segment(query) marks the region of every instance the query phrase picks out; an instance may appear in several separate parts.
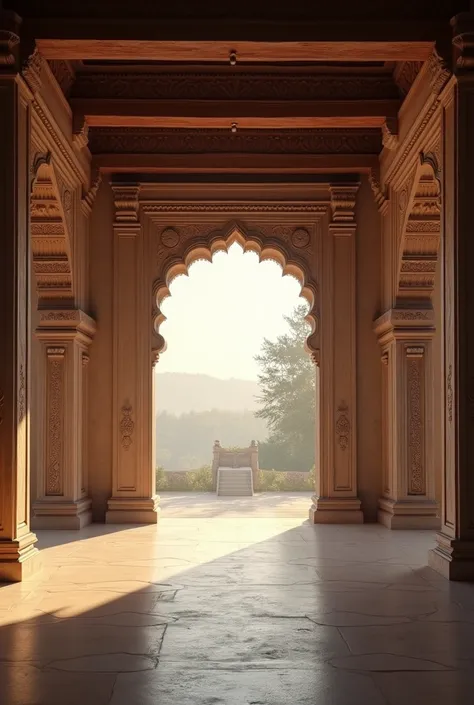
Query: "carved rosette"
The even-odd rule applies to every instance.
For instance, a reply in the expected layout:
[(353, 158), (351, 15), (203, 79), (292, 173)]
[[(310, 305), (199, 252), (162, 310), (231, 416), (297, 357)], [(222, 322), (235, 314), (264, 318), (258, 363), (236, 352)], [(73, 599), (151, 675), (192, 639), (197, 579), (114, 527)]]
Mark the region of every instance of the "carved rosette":
[(120, 432), (122, 448), (126, 451), (128, 451), (132, 443), (132, 438), (135, 426), (132, 416), (133, 410), (130, 403), (127, 399), (121, 409)]
[(406, 351), (407, 359), (407, 376), (408, 424), (408, 495), (425, 495), (424, 445), (424, 421), (423, 402), (424, 394), (423, 385), (424, 363), (424, 347), (407, 347)]
[(47, 425), (47, 459), (46, 484), (46, 496), (62, 495), (63, 430), (64, 398), (64, 381), (65, 347), (47, 347), (48, 370)]
[(346, 451), (349, 445), (351, 426), (349, 418), (349, 409), (345, 401), (342, 400), (338, 406), (336, 420), (335, 428), (338, 446), (342, 451)]

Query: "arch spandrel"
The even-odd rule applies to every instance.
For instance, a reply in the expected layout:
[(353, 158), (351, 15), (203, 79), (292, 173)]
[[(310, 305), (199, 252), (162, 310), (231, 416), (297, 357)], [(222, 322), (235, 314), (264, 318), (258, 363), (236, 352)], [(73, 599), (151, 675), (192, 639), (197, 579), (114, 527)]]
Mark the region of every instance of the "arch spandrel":
[(155, 224), (156, 262), (156, 276), (153, 287), (153, 345), (154, 355), (165, 351), (166, 343), (159, 329), (166, 318), (161, 310), (162, 303), (170, 294), (170, 284), (178, 276), (188, 275), (191, 265), (200, 260), (212, 262), (213, 255), (217, 252), (226, 252), (235, 243), (239, 244), (245, 252), (255, 252), (261, 261), (272, 260), (282, 268), (282, 275), (291, 276), (297, 280), (301, 288), (301, 295), (308, 303), (309, 310), (306, 319), (312, 329), (307, 341), (308, 352), (312, 353), (319, 349), (319, 291), (316, 273), (318, 264), (316, 256), (319, 233), (316, 223), (291, 224), (267, 221), (252, 227), (242, 220), (232, 220), (223, 224), (209, 223), (185, 224), (181, 226)]
[(399, 243), (396, 299), (400, 301), (408, 299), (423, 301), (429, 301), (433, 294), (441, 233), (441, 189), (439, 176), (440, 172), (439, 158), (434, 150), (427, 153), (422, 153), (418, 164), (411, 178), (410, 187), (406, 194), (407, 202), (399, 228)]
[(31, 188), (31, 230), (33, 265), (39, 299), (50, 305), (54, 302), (70, 301), (74, 298), (71, 252), (71, 234), (73, 213), (72, 192), (59, 182), (50, 154), (44, 155), (37, 153), (33, 161)]

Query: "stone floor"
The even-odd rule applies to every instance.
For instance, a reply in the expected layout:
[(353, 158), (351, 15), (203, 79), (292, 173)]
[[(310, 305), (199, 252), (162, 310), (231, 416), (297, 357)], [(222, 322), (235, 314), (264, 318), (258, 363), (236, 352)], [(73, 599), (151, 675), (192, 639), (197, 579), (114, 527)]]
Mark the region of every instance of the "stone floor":
[(22, 584), (0, 587), (0, 705), (299, 705), (471, 705), (474, 701), (474, 585), (450, 584), (425, 567), (427, 551), (434, 541), (430, 532), (390, 532), (377, 525), (353, 526), (309, 526), (299, 514), (301, 498), (294, 498), (294, 517), (287, 505), (284, 516), (271, 517), (248, 514), (233, 516), (232, 502), (220, 505), (210, 498), (208, 511), (220, 514), (188, 518), (189, 510), (176, 515), (177, 501), (168, 496), (160, 526), (126, 527), (94, 525), (78, 533), (40, 532), (44, 569), (40, 576)]

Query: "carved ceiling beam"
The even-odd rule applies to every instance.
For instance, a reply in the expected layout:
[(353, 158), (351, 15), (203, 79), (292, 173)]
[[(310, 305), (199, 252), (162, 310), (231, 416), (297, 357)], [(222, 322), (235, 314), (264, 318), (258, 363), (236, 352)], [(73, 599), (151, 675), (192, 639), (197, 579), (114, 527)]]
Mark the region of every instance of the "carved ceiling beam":
[(94, 17), (88, 22), (78, 22), (73, 19), (40, 16), (29, 21), (30, 30), (39, 40), (39, 47), (48, 59), (73, 59), (191, 61), (221, 61), (229, 64), (230, 51), (234, 51), (240, 64), (246, 62), (323, 61), (423, 61), (427, 59), (434, 42), (446, 29), (445, 22), (424, 17), (422, 21), (388, 19), (384, 21), (312, 21), (298, 22), (218, 20), (180, 18), (179, 22), (160, 18), (156, 23), (149, 19), (112, 17), (109, 13), (100, 25)]
[[(333, 73), (323, 67), (271, 67), (265, 68), (235, 66), (165, 66), (157, 65), (144, 70), (142, 66), (134, 68), (119, 66), (83, 67), (77, 77), (72, 90), (71, 98), (83, 98), (153, 100), (171, 101), (175, 100), (254, 101), (290, 101), (381, 100), (400, 99), (399, 90), (392, 75), (374, 70), (368, 73), (359, 70), (343, 72), (339, 69)], [(61, 62), (51, 61), (52, 69)]]
[(230, 129), (233, 121), (238, 128), (249, 129), (272, 128), (276, 129), (301, 128), (379, 128), (389, 123), (393, 131), (400, 104), (400, 100), (288, 101), (254, 101), (192, 100), (185, 101), (101, 99), (72, 99), (71, 103), (78, 124), (85, 124), (91, 127), (197, 128)]
[(233, 154), (229, 162), (229, 154), (158, 154), (146, 153), (140, 154), (128, 153), (116, 154), (111, 153), (94, 156), (94, 163), (102, 173), (168, 173), (173, 174), (210, 173), (299, 174), (368, 173), (379, 168), (379, 160), (376, 154), (293, 154)]

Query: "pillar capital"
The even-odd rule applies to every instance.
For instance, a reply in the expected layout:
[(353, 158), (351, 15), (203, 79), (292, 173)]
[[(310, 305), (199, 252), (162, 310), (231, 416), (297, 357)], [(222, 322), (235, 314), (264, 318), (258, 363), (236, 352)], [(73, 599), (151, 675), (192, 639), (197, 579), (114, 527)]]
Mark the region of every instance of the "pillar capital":
[(357, 194), (360, 184), (356, 182), (350, 182), (346, 183), (336, 183), (330, 184), (331, 214), (331, 219), (330, 228), (333, 235), (349, 235), (353, 234), (356, 225), (355, 218), (355, 207)]
[(43, 340), (71, 340), (78, 339), (85, 343), (90, 343), (94, 336), (96, 329), (95, 321), (90, 316), (80, 309), (45, 309), (39, 311), (39, 323), (36, 332), (37, 336)]
[(474, 68), (474, 13), (462, 13), (455, 16), (451, 21), (453, 36), (452, 40), (455, 52), (454, 63), (454, 71), (459, 76), (471, 76)]
[(115, 227), (119, 227), (125, 225), (130, 226), (139, 225), (139, 199), (140, 185), (137, 183), (126, 183), (122, 184), (114, 183), (112, 189), (114, 194), (115, 216)]
[(430, 339), (434, 336), (435, 330), (435, 315), (432, 308), (420, 308), (393, 308), (388, 310), (374, 321), (374, 331), (379, 341), (382, 346), (394, 340), (405, 340)]

